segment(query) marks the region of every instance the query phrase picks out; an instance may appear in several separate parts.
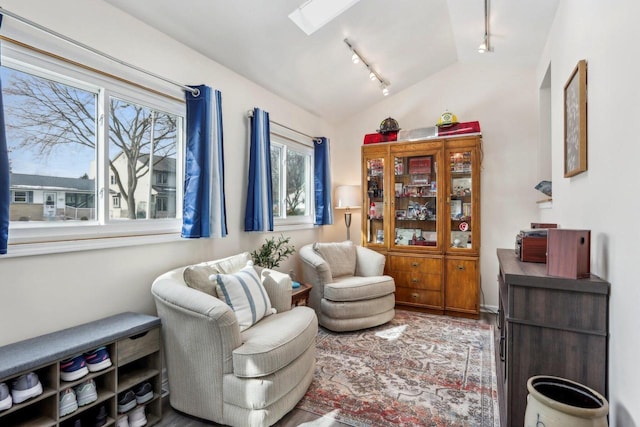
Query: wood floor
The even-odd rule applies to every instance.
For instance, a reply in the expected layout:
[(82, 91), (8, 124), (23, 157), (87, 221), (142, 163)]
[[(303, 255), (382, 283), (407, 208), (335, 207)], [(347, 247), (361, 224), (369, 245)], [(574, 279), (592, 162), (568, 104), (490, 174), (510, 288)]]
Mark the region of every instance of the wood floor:
[[(330, 416), (324, 417), (305, 411), (298, 409), (294, 409), (277, 422), (274, 426), (283, 427), (293, 427), (297, 426), (312, 427), (342, 427), (347, 425), (334, 420)], [(168, 403), (163, 406), (163, 419), (156, 425), (160, 427), (192, 427), (221, 426), (219, 424), (193, 417), (174, 410)], [(483, 323), (492, 323), (495, 327), (496, 323), (496, 314), (483, 312), (478, 322)], [(499, 363), (499, 356), (498, 352), (499, 344), (499, 332), (496, 327), (494, 332), (496, 355), (495, 353), (496, 363)], [(503, 396), (503, 380), (499, 376), (497, 379), (499, 396)], [(500, 407), (500, 415), (501, 421), (506, 419), (506, 411)]]

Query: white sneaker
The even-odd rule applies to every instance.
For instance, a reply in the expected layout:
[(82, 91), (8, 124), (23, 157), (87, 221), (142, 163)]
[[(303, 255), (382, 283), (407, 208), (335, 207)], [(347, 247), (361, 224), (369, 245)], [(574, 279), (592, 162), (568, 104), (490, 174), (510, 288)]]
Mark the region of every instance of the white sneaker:
[(76, 394), (76, 398), (79, 406), (83, 406), (96, 401), (98, 397), (95, 383), (93, 379), (90, 379), (73, 388)]
[(145, 406), (139, 406), (128, 414), (129, 422), (129, 427), (139, 427), (143, 426), (147, 424), (147, 420), (145, 414)]
[(128, 419), (127, 415), (123, 415), (119, 417), (117, 421), (116, 427), (130, 427), (128, 421)]
[(42, 386), (36, 373), (32, 372), (23, 375), (13, 380), (12, 385), (12, 391), (11, 389), (13, 403), (16, 404), (21, 403), (31, 398), (42, 394), (43, 390)]
[(0, 383), (0, 411), (2, 411), (11, 408), (12, 404), (12, 397), (9, 388), (6, 383)]
[(59, 411), (60, 417), (62, 417), (75, 411), (78, 409), (78, 404), (76, 398), (76, 394), (72, 388), (68, 388), (60, 393)]

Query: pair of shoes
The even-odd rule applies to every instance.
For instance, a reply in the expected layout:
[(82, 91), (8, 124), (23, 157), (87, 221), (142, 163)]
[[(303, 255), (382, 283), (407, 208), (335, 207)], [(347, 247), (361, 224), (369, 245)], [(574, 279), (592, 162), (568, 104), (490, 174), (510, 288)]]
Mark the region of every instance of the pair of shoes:
[(14, 404), (18, 404), (38, 395), (42, 394), (43, 390), (42, 386), (36, 373), (32, 372), (20, 376), (14, 380), (13, 380), (11, 388), (12, 400)]
[(112, 364), (107, 348), (103, 346), (89, 352), (79, 355), (73, 356), (60, 362), (60, 378), (64, 381), (73, 381), (83, 377), (90, 372), (96, 372), (110, 367)]
[(149, 401), (153, 398), (154, 394), (152, 386), (148, 381), (143, 383), (139, 384), (132, 389), (125, 391), (119, 396), (118, 405), (118, 412), (123, 413), (133, 409), (137, 405), (143, 404)]
[(74, 388), (78, 404), (78, 406), (84, 406), (97, 400), (98, 396), (97, 394), (96, 385), (93, 379), (90, 379), (80, 384)]
[(59, 416), (61, 417), (65, 416), (74, 412), (78, 409), (78, 405), (75, 392), (72, 388), (68, 388), (61, 392), (60, 391), (59, 412)]
[(147, 424), (147, 419), (145, 413), (145, 406), (139, 406), (129, 414), (120, 416), (117, 421), (116, 427), (141, 427)]
[(11, 396), (9, 388), (6, 383), (0, 383), (0, 411), (6, 410), (10, 408), (11, 408), (13, 402), (12, 401), (12, 396)]
[(59, 408), (60, 418), (77, 410), (79, 406), (83, 406), (96, 401), (98, 397), (95, 383), (93, 379), (90, 379), (73, 388), (68, 388), (60, 393), (60, 399)]

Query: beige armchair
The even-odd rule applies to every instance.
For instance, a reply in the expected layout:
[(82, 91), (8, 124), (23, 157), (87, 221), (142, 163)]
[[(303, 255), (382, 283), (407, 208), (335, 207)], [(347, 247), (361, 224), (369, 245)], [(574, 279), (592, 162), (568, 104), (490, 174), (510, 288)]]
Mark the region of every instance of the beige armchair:
[(270, 270), (256, 268), (276, 314), (268, 315), (241, 332), (236, 314), (226, 303), (210, 293), (215, 287), (208, 275), (218, 273), (236, 273), (245, 266), (250, 257), (247, 252), (229, 258), (176, 269), (159, 276), (151, 287), (159, 316), (162, 320), (163, 345), (169, 383), (171, 406), (180, 411), (221, 424), (236, 426), (270, 426), (292, 409), (304, 395), (313, 378), (315, 363), (317, 320), (314, 311), (307, 307), (291, 307), (291, 279), (286, 275)]
[(310, 293), (309, 304), (316, 312), (320, 325), (332, 331), (352, 331), (384, 324), (394, 318), (395, 294), (395, 284), (392, 277), (383, 275), (385, 260), (384, 255), (363, 247), (354, 245), (349, 241), (339, 243), (317, 243), (302, 247), (299, 252), (302, 261), (304, 281), (313, 286)]

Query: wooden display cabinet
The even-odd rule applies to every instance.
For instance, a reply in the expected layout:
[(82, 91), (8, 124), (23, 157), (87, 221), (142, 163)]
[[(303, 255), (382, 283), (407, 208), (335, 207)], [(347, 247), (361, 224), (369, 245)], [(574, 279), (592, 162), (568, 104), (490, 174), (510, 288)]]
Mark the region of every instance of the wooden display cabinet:
[(438, 313), (475, 317), (479, 316), (480, 187), (481, 137), (476, 135), (411, 142), (396, 142), (362, 146), (363, 204), (362, 245), (387, 255), (386, 271), (396, 281), (396, 305)]

